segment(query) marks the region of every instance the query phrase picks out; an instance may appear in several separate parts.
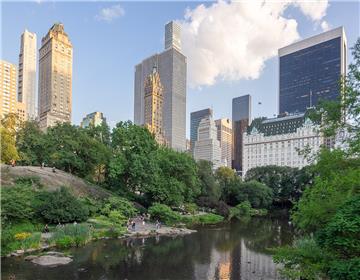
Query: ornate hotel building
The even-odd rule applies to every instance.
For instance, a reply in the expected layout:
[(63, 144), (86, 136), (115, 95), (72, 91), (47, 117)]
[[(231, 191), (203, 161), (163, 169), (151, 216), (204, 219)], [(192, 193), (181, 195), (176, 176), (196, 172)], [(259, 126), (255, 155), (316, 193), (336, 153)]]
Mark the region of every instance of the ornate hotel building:
[(71, 122), (72, 102), (72, 68), (73, 48), (70, 40), (68, 36), (65, 32), (63, 24), (59, 23), (55, 23), (50, 29), (46, 36), (42, 38), (41, 47), (39, 51), (39, 112), (40, 128), (44, 130), (49, 127), (54, 125), (58, 122)]
[(243, 177), (249, 169), (260, 166), (275, 165), (302, 168), (310, 163), (310, 159), (298, 152), (308, 148), (311, 149), (310, 155), (314, 154), (319, 151), (321, 145), (326, 144), (319, 131), (319, 125), (312, 122), (308, 116), (308, 111), (305, 113), (291, 115), (269, 119), (261, 118), (253, 120), (247, 131), (243, 136)]
[(163, 106), (164, 102), (163, 91), (163, 87), (161, 83), (159, 74), (157, 70), (156, 66), (154, 66), (153, 71), (147, 78), (145, 82), (144, 89), (144, 108), (145, 122), (144, 124), (148, 129), (154, 136), (156, 141), (160, 144), (166, 144), (164, 136), (163, 119)]

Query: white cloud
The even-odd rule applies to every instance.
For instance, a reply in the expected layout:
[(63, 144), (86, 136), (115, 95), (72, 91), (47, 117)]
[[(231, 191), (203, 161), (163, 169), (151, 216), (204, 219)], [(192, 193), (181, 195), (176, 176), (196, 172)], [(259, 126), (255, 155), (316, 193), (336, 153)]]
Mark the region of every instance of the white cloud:
[(326, 7), (321, 3), (321, 8), (313, 8), (298, 1), (276, 2), (272, 1), (232, 2), (220, 1), (211, 5), (206, 6), (202, 4), (191, 10), (186, 11), (184, 20), (179, 21), (182, 27), (182, 46), (184, 54), (188, 57), (189, 84), (193, 87), (205, 85), (213, 85), (219, 80), (226, 80), (230, 81), (242, 79), (255, 79), (259, 77), (264, 66), (265, 61), (277, 55), (278, 49), (292, 43), (300, 38), (297, 29), (297, 20), (284, 17), (284, 13), (289, 4), (297, 7), (314, 21), (320, 20), (326, 12)]
[(328, 0), (298, 0), (296, 1), (295, 1), (294, 5), (299, 7), (303, 14), (307, 16), (311, 19), (315, 21), (319, 21), (326, 15), (326, 11), (329, 5)]
[(324, 20), (324, 21), (321, 22), (321, 27), (323, 31), (328, 31), (331, 27), (328, 22)]
[(95, 16), (96, 19), (100, 21), (103, 21), (110, 22), (115, 19), (124, 15), (125, 13), (124, 9), (118, 4), (119, 5), (114, 5), (108, 8), (104, 8), (99, 11), (99, 14)]

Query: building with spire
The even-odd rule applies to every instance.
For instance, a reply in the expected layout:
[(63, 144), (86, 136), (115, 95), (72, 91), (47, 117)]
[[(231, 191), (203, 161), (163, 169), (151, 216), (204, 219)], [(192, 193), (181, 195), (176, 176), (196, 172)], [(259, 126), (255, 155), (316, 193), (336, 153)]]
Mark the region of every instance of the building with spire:
[(25, 118), (27, 119), (34, 120), (37, 118), (36, 103), (36, 65), (37, 39), (36, 34), (25, 30), (21, 36), (21, 40), (19, 58), (18, 81), (18, 101), (24, 103), (25, 113), (26, 111)]
[(145, 59), (135, 67), (134, 92), (134, 123), (138, 125), (145, 125), (145, 81), (152, 72), (154, 64), (156, 65), (163, 89), (163, 119), (164, 135), (168, 146), (179, 151), (186, 151), (186, 70), (187, 66), (186, 57), (181, 53), (180, 27), (176, 22), (171, 22), (165, 25), (165, 50), (160, 53), (155, 54)]
[(163, 87), (161, 83), (159, 74), (155, 65), (152, 72), (152, 73), (148, 75), (144, 85), (144, 114), (145, 120), (144, 124), (147, 128), (154, 136), (156, 141), (160, 144), (165, 144), (164, 132), (163, 123), (163, 108), (164, 102), (163, 91)]
[(44, 130), (49, 127), (55, 125), (56, 123), (71, 122), (72, 104), (72, 71), (73, 49), (72, 44), (64, 29), (64, 25), (60, 23), (57, 23), (52, 26), (47, 34), (42, 38), (41, 47), (39, 51), (39, 82), (38, 86), (39, 92), (39, 116), (40, 128)]

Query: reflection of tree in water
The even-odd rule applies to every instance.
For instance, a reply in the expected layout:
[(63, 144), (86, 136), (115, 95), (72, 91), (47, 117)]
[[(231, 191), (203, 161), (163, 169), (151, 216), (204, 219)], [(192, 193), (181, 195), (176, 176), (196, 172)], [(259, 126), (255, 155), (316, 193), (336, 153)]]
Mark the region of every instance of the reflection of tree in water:
[(276, 219), (262, 218), (253, 218), (247, 223), (239, 223), (233, 224), (234, 229), (233, 227), (232, 231), (239, 236), (239, 235), (244, 238), (245, 244), (248, 248), (256, 252), (261, 253), (269, 254), (268, 248), (271, 248), (291, 243), (293, 238), (293, 232), (291, 228), (288, 224), (287, 220)]

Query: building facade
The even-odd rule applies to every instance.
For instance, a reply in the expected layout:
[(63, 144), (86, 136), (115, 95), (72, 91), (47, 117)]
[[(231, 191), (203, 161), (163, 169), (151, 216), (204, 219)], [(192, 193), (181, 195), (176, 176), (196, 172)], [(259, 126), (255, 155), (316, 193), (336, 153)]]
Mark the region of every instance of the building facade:
[(304, 113), (269, 119), (264, 118), (256, 119), (252, 122), (244, 136), (243, 143), (243, 176), (251, 168), (270, 165), (285, 166), (300, 168), (304, 167), (310, 163), (310, 159), (305, 157), (300, 151), (311, 149), (309, 156), (319, 151), (321, 145), (326, 144), (319, 131), (319, 125), (312, 122), (308, 116), (308, 112)]
[(39, 51), (39, 106), (39, 114), (40, 128), (44, 130), (48, 127), (57, 124), (55, 123), (71, 122), (72, 104), (72, 68), (73, 50), (71, 42), (68, 36), (65, 32), (63, 24), (59, 23), (55, 23), (50, 29), (46, 36), (42, 38), (41, 47)]
[(160, 144), (164, 145), (166, 144), (164, 136), (163, 115), (163, 105), (164, 101), (163, 94), (163, 87), (161, 83), (159, 74), (157, 70), (156, 66), (153, 66), (153, 71), (148, 77), (145, 81), (144, 90), (144, 106), (145, 126), (154, 136), (156, 141)]
[(26, 116), (24, 118), (34, 120), (37, 118), (36, 103), (36, 65), (37, 39), (36, 34), (25, 30), (21, 36), (20, 52), (19, 57), (18, 85), (18, 101), (25, 104)]
[(90, 126), (94, 126), (94, 127), (104, 124), (102, 123), (106, 123), (106, 119), (103, 114), (102, 112), (97, 112), (98, 111), (88, 114), (85, 116), (80, 124), (80, 127), (85, 128), (86, 128)]
[(203, 118), (206, 118), (213, 117), (213, 113), (212, 109), (209, 108), (205, 109), (193, 112), (190, 115), (190, 147), (193, 153), (195, 141), (197, 141), (198, 135), (198, 129), (200, 122)]
[(221, 159), (221, 153), (220, 142), (217, 138), (217, 129), (214, 121), (211, 117), (207, 117), (202, 119), (199, 124), (198, 129), (198, 135), (197, 140), (194, 145), (194, 160), (205, 160), (211, 162), (214, 170), (221, 166), (222, 166)]
[(242, 169), (242, 165), (243, 151), (242, 152), (243, 144), (243, 136), (248, 126), (251, 122), (251, 95), (245, 95), (232, 99), (232, 120), (233, 130), (232, 128), (233, 136), (233, 147), (232, 168), (241, 173)]
[(340, 27), (295, 43), (286, 47), (279, 49), (279, 114), (286, 113), (300, 113), (305, 112), (307, 108), (317, 105), (320, 99), (335, 100), (340, 96), (340, 76), (346, 74), (347, 43), (344, 28)]
[(217, 139), (218, 139), (220, 143), (221, 153), (221, 161), (223, 165), (228, 167), (231, 168), (232, 166), (232, 152), (233, 142), (232, 125), (232, 121), (229, 119), (219, 119), (215, 121), (215, 122), (217, 129)]
[(17, 90), (16, 88), (17, 82), (16, 80), (17, 76), (17, 72), (16, 65), (2, 60), (0, 62), (0, 80), (1, 86), (0, 84), (1, 89), (0, 102), (0, 116), (2, 120), (5, 116), (10, 113), (17, 113), (17, 101), (16, 94)]
[[(169, 45), (170, 47), (159, 54), (156, 54), (144, 60), (139, 64), (135, 66), (134, 93), (134, 123), (138, 125), (145, 125), (145, 96), (144, 86), (146, 78), (151, 74), (154, 65), (156, 65), (163, 88), (164, 103), (163, 108), (163, 121), (165, 138), (168, 146), (176, 150), (182, 151), (186, 151), (186, 69), (187, 65), (186, 58), (178, 49)], [(167, 34), (164, 41), (169, 41)]]

